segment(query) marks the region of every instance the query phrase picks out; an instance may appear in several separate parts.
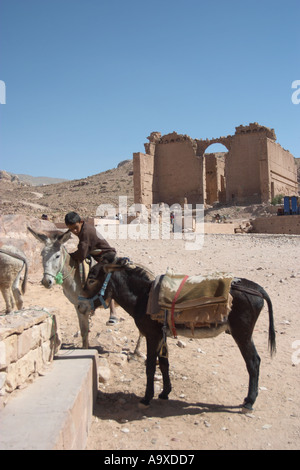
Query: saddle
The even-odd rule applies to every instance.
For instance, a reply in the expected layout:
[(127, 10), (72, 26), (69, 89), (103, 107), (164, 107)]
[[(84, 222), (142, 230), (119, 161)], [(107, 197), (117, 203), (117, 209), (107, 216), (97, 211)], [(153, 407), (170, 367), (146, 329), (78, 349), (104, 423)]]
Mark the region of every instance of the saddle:
[(232, 300), (230, 293), (231, 284), (233, 277), (228, 274), (217, 274), (205, 276), (186, 276), (182, 274), (177, 274), (168, 269), (165, 275), (158, 276), (152, 284), (147, 307), (147, 312), (153, 320), (166, 324), (172, 332), (173, 336), (177, 336), (176, 331), (176, 327), (181, 328), (183, 327), (191, 329), (191, 335), (194, 336), (194, 328), (215, 327), (226, 323), (231, 308)]

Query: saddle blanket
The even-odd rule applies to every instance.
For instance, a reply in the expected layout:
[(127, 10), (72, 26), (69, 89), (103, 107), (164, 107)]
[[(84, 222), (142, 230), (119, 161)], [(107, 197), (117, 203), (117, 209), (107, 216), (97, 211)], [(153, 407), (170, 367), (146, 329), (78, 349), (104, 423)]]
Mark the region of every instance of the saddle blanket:
[(182, 274), (177, 274), (168, 269), (165, 275), (158, 276), (152, 284), (147, 307), (147, 314), (151, 315), (151, 318), (164, 323), (166, 314), (169, 326), (180, 325), (184, 324), (191, 329), (216, 325), (226, 322), (231, 308), (232, 298), (230, 294), (230, 288), (233, 276), (221, 273), (205, 276), (186, 276)]

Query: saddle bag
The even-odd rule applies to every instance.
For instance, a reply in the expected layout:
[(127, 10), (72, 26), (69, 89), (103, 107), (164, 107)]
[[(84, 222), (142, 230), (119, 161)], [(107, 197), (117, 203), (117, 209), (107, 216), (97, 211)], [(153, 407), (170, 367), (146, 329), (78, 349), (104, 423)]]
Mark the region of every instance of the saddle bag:
[(189, 328), (193, 338), (195, 329), (217, 327), (226, 323), (231, 308), (232, 300), (230, 293), (230, 288), (233, 277), (231, 275), (218, 273), (213, 275), (205, 276), (186, 276), (182, 274), (177, 274), (168, 269), (165, 275), (158, 276), (152, 284), (147, 307), (147, 312), (153, 320), (166, 324), (172, 332), (173, 336), (177, 336), (176, 332), (176, 328)]

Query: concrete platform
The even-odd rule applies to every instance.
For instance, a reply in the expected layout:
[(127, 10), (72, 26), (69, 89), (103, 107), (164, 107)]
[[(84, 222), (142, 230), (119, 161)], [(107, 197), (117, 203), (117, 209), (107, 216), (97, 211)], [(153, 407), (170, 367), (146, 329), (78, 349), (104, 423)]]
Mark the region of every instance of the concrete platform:
[[(234, 230), (236, 226), (236, 224), (232, 223), (217, 223), (205, 222), (202, 226), (200, 223), (199, 233), (203, 232), (205, 234), (235, 234)], [(196, 230), (197, 232), (197, 228), (196, 226)]]
[(98, 385), (97, 366), (98, 354), (96, 350), (61, 350), (54, 360), (45, 376), (39, 377), (25, 389), (20, 391), (17, 396), (12, 397), (4, 409), (0, 411), (0, 450), (80, 450), (85, 448), (92, 417), (93, 409), (97, 394)]

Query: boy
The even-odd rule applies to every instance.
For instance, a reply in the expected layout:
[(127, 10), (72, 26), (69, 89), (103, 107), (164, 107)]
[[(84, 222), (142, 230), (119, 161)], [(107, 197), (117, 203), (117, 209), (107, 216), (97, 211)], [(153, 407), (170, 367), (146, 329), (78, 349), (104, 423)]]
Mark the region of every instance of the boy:
[[(103, 256), (107, 259), (113, 261), (116, 255), (116, 250), (110, 246), (104, 238), (99, 238), (99, 237), (94, 226), (83, 221), (79, 215), (75, 212), (69, 212), (65, 217), (65, 223), (71, 233), (75, 234), (79, 239), (79, 243), (76, 251), (69, 254), (72, 258), (80, 263), (84, 261), (88, 256), (92, 256), (97, 262), (100, 262)], [(111, 299), (110, 308), (110, 318), (108, 324), (113, 324), (117, 323), (114, 301)]]

